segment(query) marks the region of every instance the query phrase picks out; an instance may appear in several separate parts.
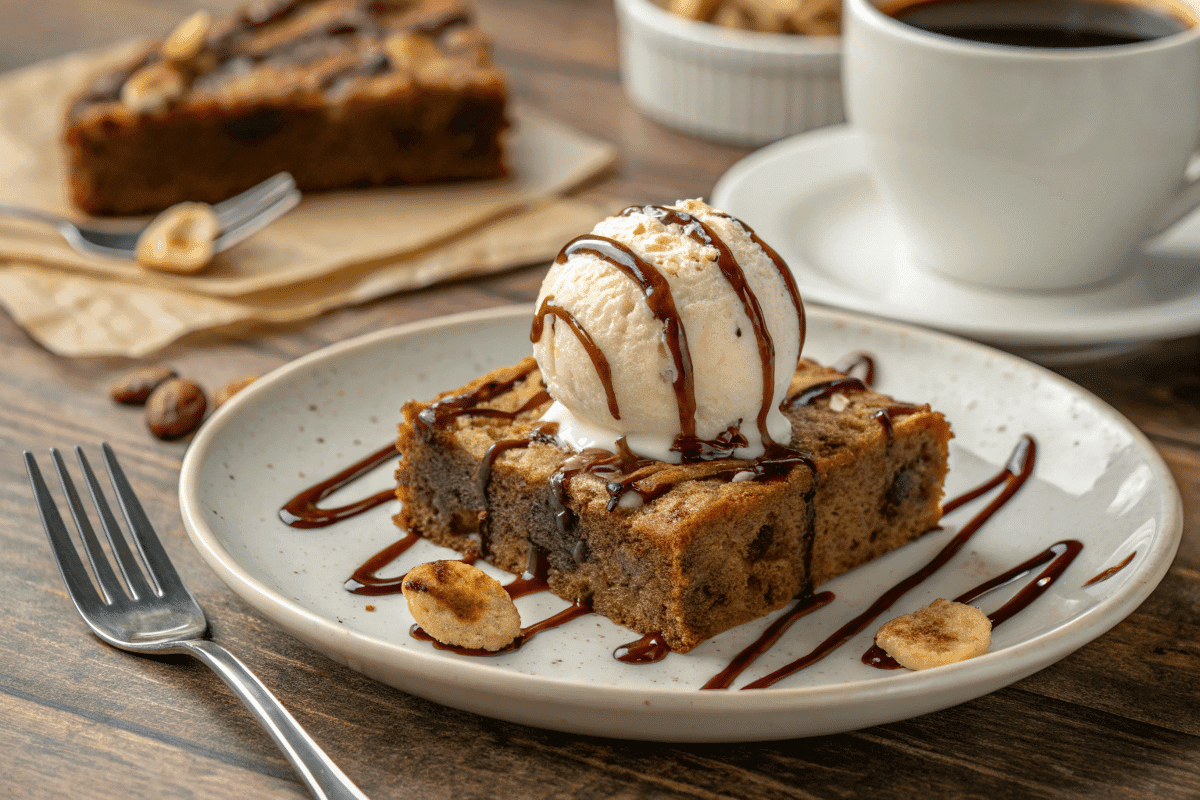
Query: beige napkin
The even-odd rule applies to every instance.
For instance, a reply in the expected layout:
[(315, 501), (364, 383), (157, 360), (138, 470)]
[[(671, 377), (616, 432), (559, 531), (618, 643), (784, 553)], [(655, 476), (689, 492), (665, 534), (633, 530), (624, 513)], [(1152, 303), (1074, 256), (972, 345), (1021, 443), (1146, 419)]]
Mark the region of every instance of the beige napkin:
[(0, 303), (35, 340), (56, 354), (75, 357), (113, 355), (140, 357), (165, 346), (185, 334), (205, 330), (236, 331), (259, 324), (278, 324), (306, 319), (332, 308), (359, 303), (392, 293), (428, 285), (449, 275), (464, 276), (487, 273), (552, 259), (563, 243), (611, 211), (585, 203), (559, 201), (486, 227), (433, 252), (396, 262), (382, 269), (373, 266), (353, 268), (288, 288), (285, 292), (272, 289), (236, 298), (220, 298), (102, 278), (25, 262), (0, 262)]
[[(311, 194), (293, 211), (250, 240), (229, 251), (198, 276), (178, 276), (147, 271), (135, 263), (85, 257), (70, 249), (54, 232), (31, 223), (0, 219), (0, 304), (46, 348), (63, 355), (144, 355), (191, 331), (265, 322), (294, 322), (332, 308), (460, 276), (493, 272), (552, 258), (564, 241), (590, 228), (605, 210), (556, 197), (612, 166), (614, 149), (531, 111), (518, 109), (508, 148), (512, 177), (505, 180)], [(125, 58), (141, 45), (130, 43), (97, 53), (74, 54), (0, 77), (0, 203), (12, 203), (77, 218), (65, 197), (66, 166), (59, 125), (67, 103), (87, 76)]]

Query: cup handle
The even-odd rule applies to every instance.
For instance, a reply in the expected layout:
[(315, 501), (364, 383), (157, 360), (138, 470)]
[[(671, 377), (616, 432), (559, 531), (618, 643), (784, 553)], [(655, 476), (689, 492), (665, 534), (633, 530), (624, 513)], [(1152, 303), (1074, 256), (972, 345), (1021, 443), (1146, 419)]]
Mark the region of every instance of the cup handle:
[(1152, 218), (1147, 230), (1145, 238), (1156, 236), (1166, 231), (1187, 216), (1200, 205), (1200, 178), (1189, 180), (1185, 178), (1181, 182), (1174, 195)]

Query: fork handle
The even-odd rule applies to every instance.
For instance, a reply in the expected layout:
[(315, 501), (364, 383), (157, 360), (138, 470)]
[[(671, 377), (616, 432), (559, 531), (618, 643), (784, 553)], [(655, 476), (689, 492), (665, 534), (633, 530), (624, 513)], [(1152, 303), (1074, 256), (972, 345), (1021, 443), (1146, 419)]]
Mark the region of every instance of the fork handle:
[(244, 664), (226, 649), (209, 640), (190, 640), (178, 644), (216, 672), (250, 710), (278, 745), (313, 795), (320, 800), (369, 800), (313, 740), (278, 700)]

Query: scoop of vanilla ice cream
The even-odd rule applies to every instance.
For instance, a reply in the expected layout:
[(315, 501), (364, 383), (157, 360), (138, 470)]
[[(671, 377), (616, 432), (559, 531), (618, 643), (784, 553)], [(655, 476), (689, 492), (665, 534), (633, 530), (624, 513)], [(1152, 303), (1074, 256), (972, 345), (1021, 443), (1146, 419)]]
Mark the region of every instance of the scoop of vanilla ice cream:
[[(553, 264), (544, 281), (536, 308), (543, 309), (547, 300), (574, 320), (545, 314), (540, 337), (533, 343), (534, 354), (554, 403), (543, 419), (559, 423), (559, 438), (578, 451), (592, 446), (612, 450), (623, 435), (632, 451), (642, 456), (678, 463), (682, 458), (670, 448), (682, 431), (677, 392), (673, 384), (676, 372), (663, 321), (656, 317), (640, 284), (604, 257), (589, 250), (586, 240), (561, 263)], [(683, 224), (659, 219), (651, 206), (609, 218), (596, 225), (591, 235), (619, 242), (666, 279), (692, 363), (695, 400), (695, 436), (702, 440), (715, 440), (735, 427), (748, 442), (732, 455), (752, 459), (765, 451), (757, 420), (763, 401), (763, 363), (751, 319), (731, 280), (720, 269), (717, 247), (697, 240)], [(774, 349), (774, 377), (767, 428), (770, 439), (785, 445), (791, 440), (790, 424), (779, 409), (796, 366), (801, 346), (801, 317), (778, 267), (740, 223), (696, 199), (670, 207), (703, 222), (728, 247), (759, 306)], [(619, 418), (613, 415), (605, 384), (593, 356), (597, 349), (608, 363)]]

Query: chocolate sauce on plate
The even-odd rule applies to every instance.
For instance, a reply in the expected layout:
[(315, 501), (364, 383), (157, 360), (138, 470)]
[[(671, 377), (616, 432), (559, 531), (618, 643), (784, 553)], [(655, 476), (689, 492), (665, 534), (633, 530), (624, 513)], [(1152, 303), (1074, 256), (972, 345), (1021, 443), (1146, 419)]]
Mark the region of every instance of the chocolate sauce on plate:
[[(993, 488), (1004, 483), (1004, 490), (964, 526), (930, 562), (880, 595), (867, 609), (846, 623), (808, 654), (746, 685), (743, 689), (765, 688), (825, 658), (863, 630), (902, 596), (929, 577), (953, 558), (977, 531), (1016, 494), (1032, 474), (1036, 458), (1036, 445), (1032, 437), (1024, 436), (1017, 445), (1004, 469), (995, 477), (983, 485)], [(741, 672), (727, 668), (705, 684), (704, 689), (728, 688)], [(757, 654), (748, 658), (742, 658), (760, 645), (757, 641), (736, 658), (735, 662), (744, 661), (743, 669), (751, 664)], [(977, 489), (967, 493), (976, 497), (983, 493)]]
[(616, 648), (612, 654), (615, 659), (624, 663), (635, 664), (654, 663), (660, 661), (672, 652), (670, 648), (662, 637), (662, 631), (657, 631), (646, 634), (636, 641), (627, 643)]
[(1109, 579), (1129, 565), (1137, 554), (1136, 550), (1128, 555), (1125, 559), (1118, 564), (1105, 570), (1091, 578), (1083, 584), (1084, 587), (1093, 585)]
[[(1030, 559), (956, 597), (955, 602), (969, 604), (986, 594), (1021, 579), (1046, 562), (1051, 562), (1038, 576), (1001, 607), (987, 615), (994, 629), (1021, 611), (1043, 594), (1058, 580), (1083, 548), (1082, 543), (1076, 540), (1065, 540), (1056, 543)], [(901, 666), (877, 645), (872, 645), (862, 657), (863, 663), (883, 669), (897, 669)]]
[(296, 528), (323, 528), (366, 511), (394, 499), (394, 490), (386, 490), (353, 503), (330, 509), (321, 509), (317, 505), (320, 501), (363, 476), (374, 469), (399, 455), (394, 445), (389, 444), (331, 477), (306, 489), (287, 502), (278, 512), (283, 523)]

